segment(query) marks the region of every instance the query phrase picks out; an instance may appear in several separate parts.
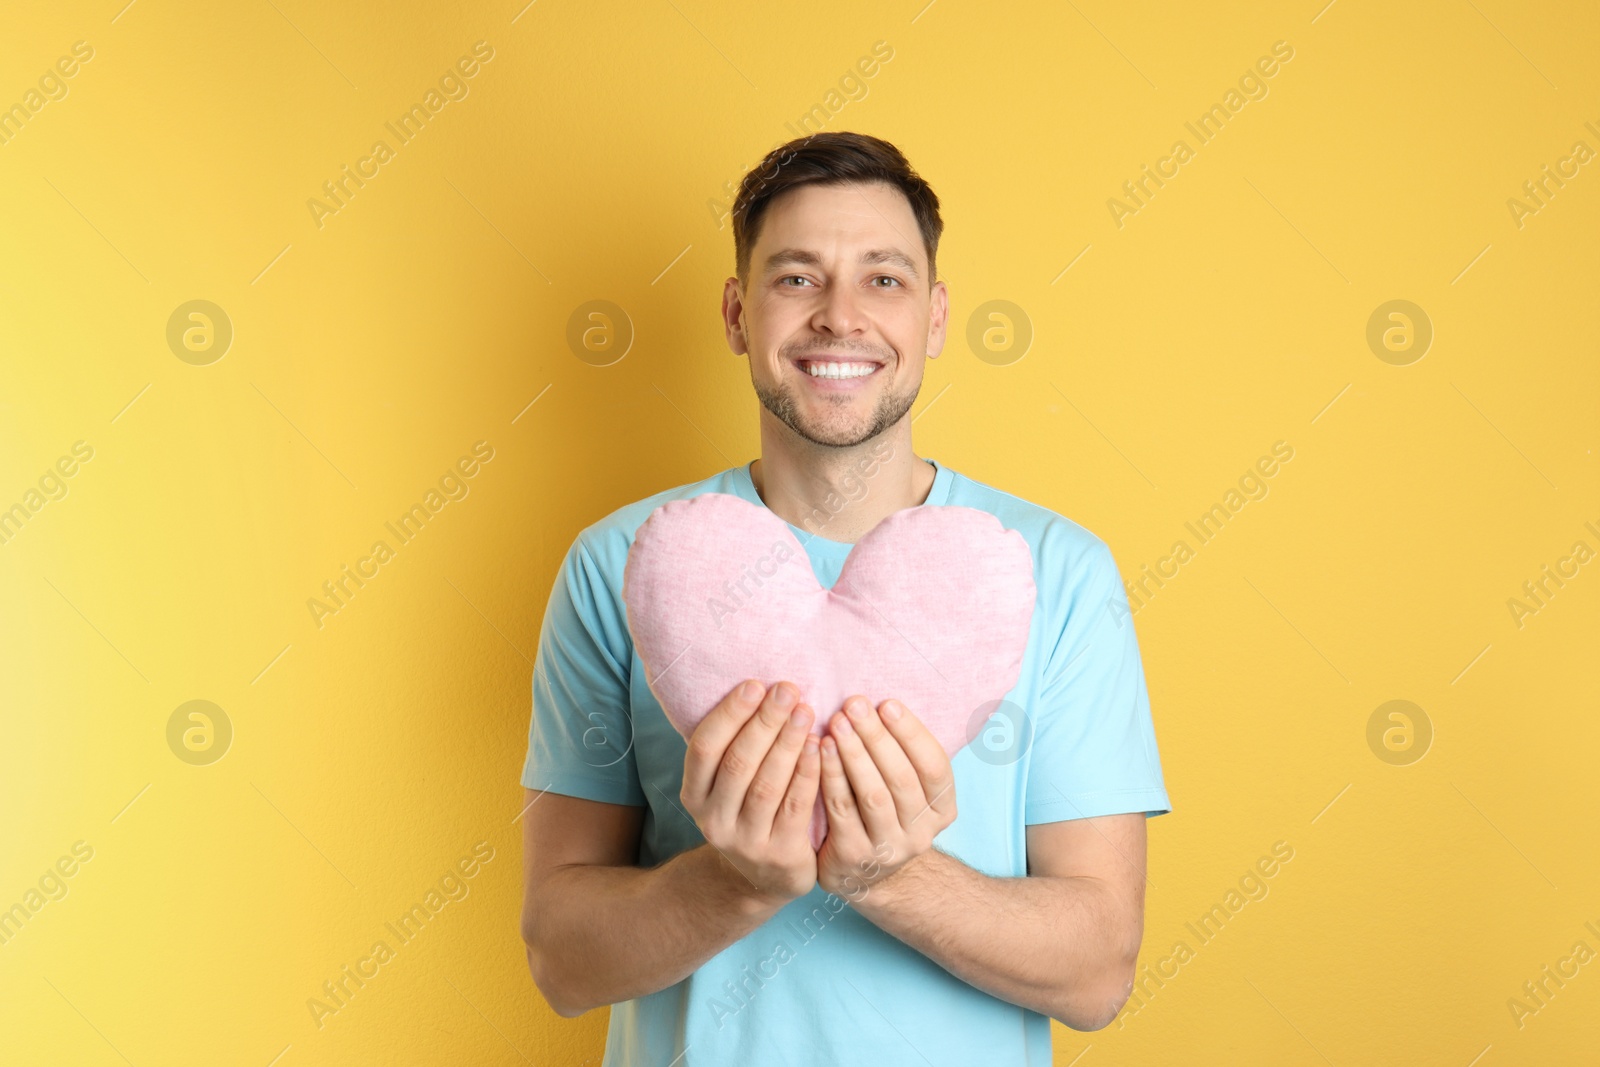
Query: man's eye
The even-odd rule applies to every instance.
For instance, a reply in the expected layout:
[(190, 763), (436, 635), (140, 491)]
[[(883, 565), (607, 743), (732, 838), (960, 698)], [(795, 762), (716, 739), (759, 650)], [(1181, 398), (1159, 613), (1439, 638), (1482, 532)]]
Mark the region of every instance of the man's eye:
[[(780, 279), (780, 285), (793, 281), (796, 282), (802, 282), (808, 285), (811, 284), (809, 279), (802, 276), (787, 276)], [(796, 286), (787, 286), (790, 287), (798, 287)]]
[(891, 276), (878, 276), (872, 280), (878, 282), (886, 281), (893, 283), (893, 286), (873, 286), (876, 287), (900, 287), (902, 284), (899, 279)]

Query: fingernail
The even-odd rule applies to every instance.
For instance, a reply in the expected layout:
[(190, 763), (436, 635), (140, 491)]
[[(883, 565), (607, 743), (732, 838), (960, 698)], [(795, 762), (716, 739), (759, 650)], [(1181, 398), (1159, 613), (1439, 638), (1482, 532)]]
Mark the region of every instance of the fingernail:
[(864, 717), (866, 709), (866, 703), (863, 699), (854, 698), (847, 702), (845, 709), (848, 715), (854, 719), (859, 720)]
[(780, 709), (787, 708), (795, 703), (797, 695), (792, 686), (781, 682), (777, 687), (774, 696), (774, 703)]
[(889, 721), (897, 721), (901, 716), (901, 707), (897, 701), (892, 700), (888, 700), (879, 706), (880, 713), (883, 718)]
[(805, 721), (804, 705), (796, 705), (789, 715), (789, 723), (797, 727), (802, 726)]
[(850, 724), (848, 718), (842, 717), (836, 717), (834, 721), (838, 724), (836, 728), (839, 734), (848, 734), (852, 732), (853, 728)]
[(747, 701), (752, 701), (758, 698), (761, 694), (761, 688), (758, 683), (752, 680), (748, 680), (741, 685), (740, 693), (741, 698)]
[(819, 742), (815, 735), (808, 735), (803, 747), (803, 754), (808, 756), (814, 755), (818, 752)]
[(837, 745), (834, 739), (830, 736), (824, 736), (821, 741), (820, 744), (825, 753), (831, 756), (836, 755), (837, 751)]

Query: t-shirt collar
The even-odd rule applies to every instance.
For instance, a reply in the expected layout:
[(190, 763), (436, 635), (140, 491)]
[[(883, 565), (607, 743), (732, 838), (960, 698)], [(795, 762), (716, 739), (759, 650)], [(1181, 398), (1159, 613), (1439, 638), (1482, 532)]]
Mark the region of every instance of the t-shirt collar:
[[(935, 476), (927, 497), (920, 506), (944, 506), (948, 500), (953, 471), (929, 457), (928, 461), (935, 467)], [(788, 523), (790, 529), (803, 546), (846, 553), (855, 545), (850, 542), (832, 541), (804, 528)], [(732, 484), (738, 495), (750, 502), (762, 507), (766, 506), (754, 486), (750, 471), (751, 461), (732, 469)]]

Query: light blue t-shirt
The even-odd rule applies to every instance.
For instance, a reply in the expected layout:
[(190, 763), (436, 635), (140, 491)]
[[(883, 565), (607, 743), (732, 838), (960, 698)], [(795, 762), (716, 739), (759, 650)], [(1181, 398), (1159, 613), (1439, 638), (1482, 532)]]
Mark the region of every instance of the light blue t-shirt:
[[(1047, 1067), (1051, 1062), (1050, 1019), (972, 987), (859, 915), (846, 901), (817, 887), (672, 987), (612, 1006), (603, 1067), (710, 1067), (714, 1065), (984, 1065)], [(1025, 825), (1112, 814), (1170, 812), (1136, 637), (1119, 573), (1108, 547), (1096, 535), (1058, 514), (933, 463), (937, 472), (924, 506), (959, 505), (988, 511), (1024, 536), (1032, 551), (1037, 598), (1019, 681), (979, 737), (952, 757), (959, 817), (935, 838), (935, 847), (996, 878), (1027, 875)], [(622, 592), (624, 567), (636, 530), (658, 505), (708, 492), (732, 493), (762, 507), (746, 464), (625, 506), (581, 531), (558, 572), (542, 624), (534, 674), (530, 740), (521, 782), (528, 788), (645, 808), (638, 864), (651, 867), (705, 841), (679, 802), (686, 746), (648, 688), (628, 630)], [(829, 540), (791, 524), (822, 586), (832, 587), (853, 544)]]

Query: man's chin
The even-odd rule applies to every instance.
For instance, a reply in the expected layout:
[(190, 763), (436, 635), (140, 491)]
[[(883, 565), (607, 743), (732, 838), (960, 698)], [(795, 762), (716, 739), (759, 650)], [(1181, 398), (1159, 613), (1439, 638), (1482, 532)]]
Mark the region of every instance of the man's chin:
[(866, 420), (843, 425), (833, 422), (818, 420), (796, 420), (788, 424), (798, 435), (812, 443), (826, 447), (843, 448), (854, 447), (870, 440), (872, 433), (870, 421)]
[[(873, 440), (894, 421), (886, 403), (876, 396), (853, 398), (850, 404), (811, 404), (787, 391), (764, 393), (758, 389), (758, 396), (766, 410), (798, 436), (816, 445), (832, 448), (853, 448)], [(910, 406), (909, 401), (894, 405), (902, 416)]]

